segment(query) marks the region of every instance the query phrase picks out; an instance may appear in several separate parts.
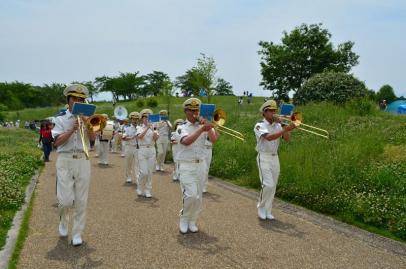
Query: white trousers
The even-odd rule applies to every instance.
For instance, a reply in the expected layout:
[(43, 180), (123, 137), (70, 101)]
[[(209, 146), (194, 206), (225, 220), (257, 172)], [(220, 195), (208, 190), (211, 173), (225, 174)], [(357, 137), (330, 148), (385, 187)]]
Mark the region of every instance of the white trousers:
[(96, 136), (95, 143), (94, 145), (95, 151), (97, 155), (98, 156), (100, 152), (100, 141), (98, 136)]
[(86, 220), (86, 210), (88, 197), (88, 193), (90, 181), (90, 161), (85, 159), (83, 152), (81, 158), (77, 159), (73, 159), (71, 153), (60, 153), (56, 162), (57, 182), (57, 196), (60, 214), (60, 221), (64, 223), (68, 228), (69, 216), (69, 207), (75, 207), (72, 234), (73, 236), (77, 235), (81, 235), (84, 229)]
[(134, 178), (136, 181), (138, 178), (138, 170), (139, 172), (138, 163), (138, 150), (135, 145), (127, 145), (125, 149), (125, 154), (126, 174), (126, 178)]
[(204, 160), (198, 163), (191, 163), (187, 162), (179, 161), (180, 185), (183, 197), (183, 206), (180, 213), (180, 218), (181, 218), (189, 222), (193, 222), (197, 221), (199, 215), (202, 207), (202, 186), (203, 178), (206, 167)]
[(280, 172), (280, 167), (278, 155), (274, 155), (269, 154), (259, 153), (257, 156), (257, 162), (259, 170), (259, 174), (261, 182), (261, 187), (262, 187), (259, 198), (257, 206), (259, 208), (261, 207), (266, 209), (267, 213), (271, 213), (273, 201), (275, 196), (276, 188)]
[(205, 148), (205, 159), (206, 165), (205, 174), (203, 178), (203, 190), (207, 190), (208, 180), (209, 172), (212, 159), (212, 147), (208, 148)]
[(173, 175), (172, 173), (173, 180), (179, 180), (179, 163), (176, 158), (178, 151), (178, 146), (177, 144), (173, 144), (172, 147), (172, 157), (174, 162), (174, 166)]
[(150, 146), (149, 148), (140, 146), (140, 148), (138, 151), (139, 174), (139, 176), (137, 184), (137, 188), (142, 192), (148, 191), (151, 192), (152, 188), (152, 175), (154, 170), (155, 162), (155, 158), (156, 154), (154, 146)]
[(108, 164), (109, 160), (108, 156), (109, 152), (109, 141), (100, 141), (100, 144), (99, 149), (100, 147), (99, 156), (99, 163)]
[(157, 146), (157, 157), (156, 162), (157, 160), (157, 165), (161, 170), (164, 166), (164, 163), (168, 148), (169, 144), (169, 138), (166, 136), (160, 136), (156, 142)]

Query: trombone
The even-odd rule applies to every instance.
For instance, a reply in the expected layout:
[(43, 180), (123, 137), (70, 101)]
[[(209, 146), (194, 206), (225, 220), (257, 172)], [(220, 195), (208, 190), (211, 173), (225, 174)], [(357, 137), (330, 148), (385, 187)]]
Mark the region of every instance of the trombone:
[(299, 112), (294, 112), (291, 116), (279, 115), (274, 115), (281, 118), (288, 124), (292, 123), (296, 125), (297, 129), (306, 132), (322, 137), (326, 139), (329, 139), (329, 133), (327, 130), (323, 129), (310, 125), (302, 123), (303, 119), (302, 114)]
[(216, 109), (213, 114), (213, 118), (212, 122), (215, 126), (216, 130), (220, 131), (219, 132), (227, 134), (235, 138), (245, 142), (245, 139), (243, 134), (233, 129), (223, 126), (225, 124), (226, 120), (226, 112), (222, 109)]

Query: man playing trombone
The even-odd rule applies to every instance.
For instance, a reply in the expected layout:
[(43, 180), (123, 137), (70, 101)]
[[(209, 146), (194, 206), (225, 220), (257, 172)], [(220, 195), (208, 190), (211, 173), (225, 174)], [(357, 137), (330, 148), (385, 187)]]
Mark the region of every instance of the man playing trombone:
[(178, 126), (177, 131), (177, 141), (179, 145), (178, 152), (176, 158), (179, 164), (180, 184), (183, 196), (183, 205), (180, 214), (180, 221), (179, 226), (180, 232), (184, 234), (188, 232), (198, 232), (198, 228), (196, 224), (202, 205), (202, 185), (206, 167), (205, 156), (205, 142), (208, 138), (214, 144), (218, 138), (212, 123), (203, 118), (199, 118), (199, 110), (201, 102), (198, 98), (188, 98), (183, 104), (184, 111), (186, 116), (186, 122)]
[(67, 87), (64, 91), (64, 94), (67, 98), (67, 102), (69, 106), (67, 111), (59, 116), (55, 120), (55, 126), (52, 130), (52, 135), (55, 141), (53, 145), (57, 146), (58, 158), (56, 163), (57, 181), (57, 196), (60, 216), (59, 231), (60, 236), (64, 237), (68, 236), (68, 221), (69, 223), (68, 212), (69, 208), (73, 206), (75, 208), (72, 233), (72, 245), (77, 246), (82, 245), (82, 240), (81, 235), (85, 227), (86, 211), (90, 178), (90, 162), (87, 157), (86, 146), (87, 148), (90, 140), (95, 141), (95, 134), (82, 128), (82, 138), (79, 129), (83, 123), (79, 123), (80, 119), (77, 119), (72, 113), (72, 109), (75, 102), (79, 103), (83, 103), (88, 95), (88, 89), (84, 86), (79, 84), (75, 84)]
[(285, 141), (289, 141), (289, 132), (297, 126), (293, 123), (287, 126), (282, 127), (280, 120), (276, 115), (277, 105), (274, 100), (268, 100), (259, 108), (264, 118), (255, 125), (254, 131), (257, 142), (256, 151), (258, 152), (257, 161), (262, 188), (260, 194), (257, 206), (258, 212), (258, 216), (261, 220), (274, 219), (272, 212), (272, 206), (280, 171), (280, 167), (278, 155), (278, 149), (281, 136)]

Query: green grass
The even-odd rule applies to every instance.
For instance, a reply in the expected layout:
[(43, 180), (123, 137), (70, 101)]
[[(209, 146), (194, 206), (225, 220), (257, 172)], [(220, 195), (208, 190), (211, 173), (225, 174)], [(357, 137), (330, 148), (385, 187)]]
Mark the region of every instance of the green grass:
[(20, 208), (24, 201), (25, 189), (35, 172), (43, 163), (40, 159), (42, 153), (36, 146), (38, 137), (36, 133), (23, 129), (7, 129), (1, 128), (0, 131), (0, 248), (3, 248), (6, 240), (7, 233), (12, 223), (15, 213)]
[(13, 269), (17, 268), (18, 263), (21, 252), (22, 249), (25, 241), (28, 235), (29, 229), (29, 224), (35, 198), (35, 191), (32, 195), (31, 200), (24, 215), (24, 216), (19, 232), (15, 247), (12, 255), (8, 265), (8, 269)]
[[(278, 185), (277, 196), (282, 199), (334, 217), (368, 230), (396, 239), (406, 241), (406, 126), (405, 117), (391, 115), (381, 112), (367, 101), (354, 101), (344, 106), (337, 106), (329, 103), (313, 104), (295, 108), (302, 112), (305, 123), (328, 130), (331, 136), (329, 141), (299, 130), (293, 130), (290, 143), (281, 143), (279, 154), (281, 165), (281, 174)], [(258, 110), (263, 101), (262, 97), (255, 97), (252, 104), (239, 106), (236, 97), (213, 96), (211, 101), (226, 111), (227, 115), (226, 125), (243, 133), (246, 138), (246, 143), (241, 142), (223, 134), (215, 146), (210, 174), (243, 186), (259, 189), (260, 187), (256, 161), (255, 140), (253, 129), (256, 122), (262, 118)], [(171, 98), (169, 107), (171, 120), (184, 117), (182, 103), (187, 98)], [(110, 103), (97, 103), (97, 112), (112, 115), (113, 107)], [(130, 111), (139, 111), (145, 107), (138, 107), (136, 101), (118, 103)], [(166, 98), (157, 96), (158, 107), (153, 108), (154, 113), (167, 108)], [(44, 108), (28, 112), (20, 111), (20, 115), (40, 116), (45, 114)]]

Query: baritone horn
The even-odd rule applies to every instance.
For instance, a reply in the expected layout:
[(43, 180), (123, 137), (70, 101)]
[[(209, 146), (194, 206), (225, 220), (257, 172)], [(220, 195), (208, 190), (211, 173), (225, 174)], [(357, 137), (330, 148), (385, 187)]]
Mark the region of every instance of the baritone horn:
[(213, 114), (213, 118), (212, 122), (215, 126), (215, 127), (219, 132), (224, 133), (242, 141), (245, 141), (244, 135), (241, 133), (235, 130), (224, 126), (224, 125), (226, 121), (226, 112), (222, 109), (216, 109)]
[(96, 132), (104, 129), (106, 125), (106, 120), (104, 116), (100, 114), (95, 114), (91, 116), (86, 120), (86, 126), (89, 131), (91, 131)]
[(299, 112), (295, 112), (290, 116), (280, 115), (276, 115), (276, 116), (281, 118), (284, 122), (283, 123), (287, 124), (291, 124), (292, 123), (296, 125), (297, 129), (302, 131), (316, 135), (322, 137), (326, 139), (329, 139), (329, 133), (327, 130), (316, 127), (311, 125), (305, 124), (303, 122), (303, 118), (301, 113)]

